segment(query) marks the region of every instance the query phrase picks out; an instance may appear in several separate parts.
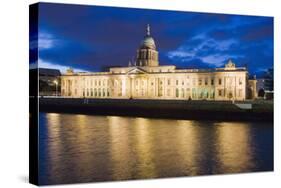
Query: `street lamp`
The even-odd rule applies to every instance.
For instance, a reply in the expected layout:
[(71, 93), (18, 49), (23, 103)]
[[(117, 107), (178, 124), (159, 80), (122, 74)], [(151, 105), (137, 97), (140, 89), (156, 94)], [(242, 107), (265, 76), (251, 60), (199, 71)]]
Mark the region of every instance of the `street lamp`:
[(56, 85), (56, 96), (57, 98), (58, 88), (58, 81), (56, 80), (54, 80), (54, 84)]

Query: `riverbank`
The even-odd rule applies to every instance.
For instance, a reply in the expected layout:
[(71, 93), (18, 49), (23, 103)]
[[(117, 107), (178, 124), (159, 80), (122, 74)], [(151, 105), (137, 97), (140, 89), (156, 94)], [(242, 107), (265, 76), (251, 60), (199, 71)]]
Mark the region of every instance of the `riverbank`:
[(141, 117), (159, 118), (178, 119), (207, 120), (230, 121), (273, 121), (273, 101), (250, 101), (238, 102), (242, 103), (252, 104), (252, 109), (241, 109), (230, 101), (198, 101), (176, 100), (161, 100), (121, 99), (98, 99), (66, 98), (39, 98), (39, 111), (46, 112), (69, 113), (83, 114), (106, 115)]

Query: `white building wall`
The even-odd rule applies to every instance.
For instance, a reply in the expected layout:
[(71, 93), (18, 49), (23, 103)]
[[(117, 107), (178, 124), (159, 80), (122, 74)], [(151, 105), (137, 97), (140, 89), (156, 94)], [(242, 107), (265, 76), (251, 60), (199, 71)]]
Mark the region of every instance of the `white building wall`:
[(64, 75), (61, 77), (62, 85), (62, 96), (72, 97), (101, 98), (128, 98), (151, 99), (171, 99), (186, 100), (190, 99), (195, 100), (245, 100), (246, 96), (246, 71), (227, 71), (215, 72), (193, 73), (176, 73), (178, 72), (170, 73), (165, 72), (153, 73), (136, 73), (130, 74), (122, 73), (122, 68), (118, 74), (109, 74), (101, 75), (103, 74), (83, 75), (76, 74), (70, 75)]

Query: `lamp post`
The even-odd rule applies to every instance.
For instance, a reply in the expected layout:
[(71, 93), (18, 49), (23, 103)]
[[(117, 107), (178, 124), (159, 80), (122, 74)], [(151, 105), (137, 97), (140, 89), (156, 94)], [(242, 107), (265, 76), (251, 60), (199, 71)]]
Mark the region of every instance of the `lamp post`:
[(56, 80), (54, 80), (54, 84), (56, 85), (56, 98), (58, 95), (57, 96), (58, 91), (58, 81)]

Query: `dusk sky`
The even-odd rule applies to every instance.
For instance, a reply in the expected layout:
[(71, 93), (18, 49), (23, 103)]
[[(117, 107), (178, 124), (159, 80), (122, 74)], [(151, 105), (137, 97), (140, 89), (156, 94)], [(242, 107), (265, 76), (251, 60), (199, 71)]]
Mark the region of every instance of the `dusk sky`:
[[(144, 9), (121, 8), (54, 4), (41, 3), (39, 7), (39, 31), (38, 40), (39, 56), (38, 61), (39, 67), (52, 68), (57, 68), (64, 72), (66, 68), (70, 67), (78, 71), (101, 71), (108, 67), (121, 66), (127, 66), (129, 61), (133, 59), (136, 55), (136, 51), (145, 35), (146, 29), (146, 24), (150, 24), (151, 28), (151, 34), (155, 41), (159, 56), (160, 65), (175, 65), (179, 68), (207, 68), (222, 67), (228, 59), (232, 59), (236, 64), (236, 66), (247, 66), (251, 74), (258, 74), (273, 66), (273, 17), (245, 16), (172, 11), (164, 11)], [(31, 50), (36, 50), (36, 43), (37, 37), (31, 36)]]

